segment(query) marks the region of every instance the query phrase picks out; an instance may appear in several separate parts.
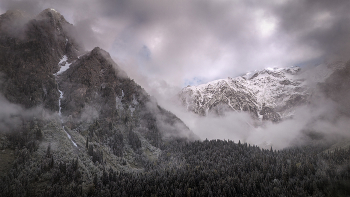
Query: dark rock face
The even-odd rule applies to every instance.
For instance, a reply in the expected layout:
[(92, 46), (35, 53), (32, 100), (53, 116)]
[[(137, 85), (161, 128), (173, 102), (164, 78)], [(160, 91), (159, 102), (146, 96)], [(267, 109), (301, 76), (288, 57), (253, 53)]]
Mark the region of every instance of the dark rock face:
[(343, 114), (350, 116), (350, 66), (350, 62), (348, 62), (345, 66), (345, 67), (337, 70), (327, 78), (325, 82), (320, 84), (320, 86), (326, 96), (336, 102), (338, 106), (338, 110)]
[[(101, 125), (120, 124), (128, 124), (130, 129), (147, 128), (147, 130), (142, 130), (146, 137), (153, 133), (157, 136), (162, 137), (175, 136), (189, 137), (193, 139), (197, 138), (193, 134), (183, 122), (171, 113), (166, 111), (156, 104), (145, 91), (144, 89), (128, 77), (124, 71), (120, 69), (118, 65), (114, 63), (109, 54), (105, 51), (97, 47), (90, 52), (84, 55), (72, 63), (69, 69), (62, 74), (58, 76), (59, 89), (63, 92), (63, 98), (61, 102), (62, 114), (67, 117), (70, 116), (76, 124), (72, 124), (72, 128), (77, 126), (82, 122), (86, 121), (86, 116), (90, 116), (88, 110), (98, 112), (98, 119)], [(149, 140), (157, 141), (153, 136)], [(186, 133), (183, 136), (182, 132)]]
[[(62, 111), (62, 121), (66, 128), (73, 129), (83, 125), (86, 129), (94, 120), (101, 138), (115, 130), (128, 130), (129, 133), (140, 130), (149, 140), (159, 144), (161, 139), (169, 136), (197, 138), (180, 119), (158, 106), (143, 89), (126, 75), (111, 58), (107, 52), (99, 48), (78, 57), (82, 50), (71, 36), (71, 32), (74, 32), (74, 26), (68, 23), (63, 16), (53, 9), (46, 9), (33, 19), (28, 18), (19, 11), (9, 11), (0, 16), (0, 70), (1, 84), (0, 91), (10, 102), (22, 105), (26, 108), (40, 106), (51, 111)], [(63, 70), (59, 69), (68, 64), (67, 68)]]
[(58, 63), (61, 57), (65, 54), (72, 58), (77, 57), (77, 46), (72, 39), (68, 37), (66, 32), (70, 25), (60, 14), (52, 10), (46, 9), (35, 19), (28, 20), (20, 11), (9, 11), (0, 16), (0, 72), (3, 73), (2, 86), (2, 91), (7, 99), (14, 103), (20, 104), (27, 108), (30, 108), (38, 105), (42, 105), (46, 108), (54, 111), (58, 110), (58, 100), (59, 94), (56, 87), (57, 86), (53, 74), (58, 71)]
[(62, 111), (73, 116), (75, 118), (79, 117), (85, 105), (93, 105), (97, 103), (100, 104), (99, 108), (105, 117), (114, 117), (117, 112), (116, 108), (117, 104), (116, 98), (122, 98), (124, 102), (132, 103), (133, 99), (143, 105), (150, 100), (149, 99), (147, 93), (138, 85), (132, 80), (127, 77), (124, 71), (121, 70), (110, 58), (108, 53), (98, 48), (96, 48), (89, 53), (81, 57), (73, 63), (67, 71), (63, 73), (59, 80), (65, 95), (62, 104)]
[(271, 108), (264, 106), (263, 106), (262, 110), (258, 113), (263, 116), (262, 120), (271, 120), (273, 122), (277, 122), (281, 121), (281, 116), (277, 113)]

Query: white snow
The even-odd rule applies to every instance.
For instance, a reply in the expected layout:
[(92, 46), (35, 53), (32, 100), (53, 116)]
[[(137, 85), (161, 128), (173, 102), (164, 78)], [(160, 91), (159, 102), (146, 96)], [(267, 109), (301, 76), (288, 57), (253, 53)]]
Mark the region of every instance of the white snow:
[[(57, 76), (57, 75), (62, 73), (68, 69), (70, 65), (70, 63), (67, 63), (67, 59), (68, 59), (66, 55), (64, 55), (61, 60), (60, 59), (59, 65), (65, 62), (65, 65), (63, 66), (61, 66), (60, 70), (56, 73), (55, 74), (56, 78)], [(59, 101), (59, 112), (58, 114), (60, 118), (61, 123), (63, 123), (61, 109), (62, 109), (61, 106), (61, 101), (63, 98), (63, 94), (65, 93), (59, 89), (59, 85), (58, 88), (57, 88), (60, 94)], [(68, 132), (66, 131), (64, 126), (62, 126), (69, 139), (70, 139), (74, 146), (77, 147), (77, 145), (72, 139)]]
[(298, 87), (302, 90), (299, 94), (307, 94), (306, 92), (307, 88), (298, 80), (297, 75), (300, 69), (299, 67), (292, 67), (288, 68), (267, 68), (260, 71), (251, 71), (244, 75), (234, 78), (230, 78), (215, 80), (208, 83), (195, 86), (188, 86), (183, 89), (180, 94), (182, 100), (187, 109), (192, 109), (200, 111), (202, 109), (207, 110), (214, 101), (224, 102), (232, 109), (242, 108), (240, 101), (236, 101), (235, 95), (244, 95), (246, 103), (253, 103), (257, 108), (261, 110), (263, 105), (274, 108), (280, 106), (284, 106), (291, 96), (295, 93), (294, 88)]
[(59, 102), (59, 115), (61, 118), (61, 100), (63, 97), (63, 92), (62, 91), (58, 89), (59, 93), (60, 93)]
[(64, 55), (60, 61), (59, 64), (60, 66), (63, 62), (64, 63), (66, 64), (62, 66), (61, 65), (60, 70), (55, 74), (58, 75), (64, 72), (69, 69), (69, 68), (71, 64), (72, 63), (68, 63), (67, 61), (68, 59), (66, 55)]

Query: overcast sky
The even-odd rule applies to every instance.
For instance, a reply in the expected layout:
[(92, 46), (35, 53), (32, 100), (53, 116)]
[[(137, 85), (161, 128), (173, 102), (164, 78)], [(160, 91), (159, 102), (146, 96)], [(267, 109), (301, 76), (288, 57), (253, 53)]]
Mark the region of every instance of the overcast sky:
[[(184, 111), (170, 102), (183, 86), (205, 83), (217, 79), (237, 76), (249, 71), (269, 67), (303, 66), (338, 60), (346, 61), (350, 59), (350, 0), (228, 0), (151, 0), (145, 1), (137, 0), (0, 0), (0, 14), (10, 9), (21, 9), (29, 14), (36, 15), (46, 8), (53, 8), (62, 14), (68, 22), (74, 24), (80, 33), (78, 39), (83, 43), (86, 50), (90, 50), (98, 46), (108, 51), (116, 62), (138, 83), (149, 93), (156, 98), (161, 105), (170, 110), (182, 119), (197, 134), (203, 138), (244, 139), (257, 144), (264, 138), (280, 143), (281, 147), (285, 146), (298, 137), (301, 129), (285, 132), (278, 132), (283, 128), (291, 128), (291, 125), (304, 125), (300, 122), (287, 121), (282, 124), (269, 126), (261, 131), (252, 130), (249, 134), (243, 123), (250, 119), (244, 114), (232, 114), (224, 118), (211, 117), (201, 118)], [(280, 137), (286, 133), (293, 135)], [(303, 113), (309, 117), (313, 117), (308, 113)], [(211, 132), (215, 128), (216, 133)]]
[(81, 31), (81, 36), (87, 49), (99, 46), (109, 52), (120, 65), (139, 83), (148, 83), (152, 82), (154, 86), (164, 86), (183, 87), (189, 84), (198, 84), (221, 78), (234, 77), (248, 71), (268, 67), (281, 67), (308, 64), (332, 59), (346, 59), (350, 48), (350, 13), (350, 1), (294, 0), (273, 0), (267, 1), (255, 0), (179, 0), (175, 1), (153, 0), (146, 1), (134, 0), (59, 0), (1, 0), (0, 5), (1, 14), (10, 9), (21, 9), (30, 14), (37, 14), (45, 8), (53, 8), (60, 12), (71, 23), (77, 26)]

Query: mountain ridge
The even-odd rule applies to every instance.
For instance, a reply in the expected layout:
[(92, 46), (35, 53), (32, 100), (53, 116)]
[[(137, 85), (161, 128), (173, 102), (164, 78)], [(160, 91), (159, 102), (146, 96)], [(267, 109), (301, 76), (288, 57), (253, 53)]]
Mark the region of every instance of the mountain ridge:
[[(61, 14), (52, 9), (46, 9), (33, 18), (29, 18), (20, 24), (21, 36), (4, 31), (0, 31), (0, 69), (2, 80), (0, 91), (9, 102), (17, 106), (24, 106), (16, 114), (19, 120), (9, 133), (0, 133), (6, 139), (2, 142), (12, 148), (16, 147), (21, 150), (29, 147), (36, 157), (40, 157), (50, 145), (55, 159), (61, 158), (76, 157), (83, 161), (82, 166), (96, 165), (98, 169), (103, 167), (95, 163), (115, 169), (123, 169), (129, 171), (142, 171), (149, 160), (158, 158), (164, 144), (174, 140), (192, 141), (198, 138), (180, 119), (157, 104), (141, 86), (128, 77), (126, 73), (114, 62), (109, 53), (98, 47), (86, 52), (75, 40), (70, 32), (74, 31), (74, 26), (67, 22)], [(5, 29), (11, 31), (18, 28), (16, 20), (21, 20), (22, 15), (20, 11), (9, 11), (0, 16), (0, 30)], [(38, 136), (36, 138), (23, 136)]]
[[(21, 12), (7, 12), (8, 16), (0, 15), (0, 108), (0, 138), (0, 196), (199, 196), (242, 196), (246, 195), (259, 196), (284, 195), (320, 196), (325, 195), (348, 194), (349, 168), (347, 156), (350, 152), (332, 147), (333, 152), (329, 154), (323, 153), (326, 148), (314, 146), (296, 147), (279, 151), (263, 149), (240, 141), (222, 140), (200, 140), (177, 116), (163, 108), (139, 85), (120, 69), (107, 52), (97, 47), (90, 51), (85, 51), (76, 42), (69, 32), (74, 30), (74, 26), (65, 21), (64, 17), (52, 9), (45, 9), (38, 17), (22, 20)], [(227, 79), (218, 85), (220, 93), (230, 93), (233, 99), (229, 99), (223, 94), (214, 97), (218, 99), (211, 110), (219, 114), (227, 110), (225, 103), (233, 109), (250, 111), (256, 118), (278, 121), (276, 107), (271, 105), (265, 97), (259, 100), (255, 97), (262, 88), (258, 82), (270, 79), (269, 85), (288, 86), (280, 92), (295, 88), (303, 88), (303, 81), (285, 81), (284, 73), (266, 72), (255, 73), (247, 79)], [(337, 76), (348, 77), (338, 73), (325, 81), (325, 87), (333, 91), (339, 83)], [(216, 86), (206, 88), (215, 92)], [(246, 89), (247, 84), (257, 88)], [(348, 91), (345, 85), (341, 91)]]
[(221, 79), (197, 86), (192, 86), (184, 88), (179, 94), (180, 99), (185, 107), (190, 111), (203, 115), (213, 112), (217, 114), (221, 115), (226, 111), (248, 111), (254, 117), (261, 120), (271, 120), (277, 122), (284, 118), (288, 118), (291, 106), (299, 105), (306, 102), (308, 96), (307, 89), (302, 80), (295, 77), (300, 70), (299, 66), (289, 68), (270, 68), (252, 72), (233, 78)]

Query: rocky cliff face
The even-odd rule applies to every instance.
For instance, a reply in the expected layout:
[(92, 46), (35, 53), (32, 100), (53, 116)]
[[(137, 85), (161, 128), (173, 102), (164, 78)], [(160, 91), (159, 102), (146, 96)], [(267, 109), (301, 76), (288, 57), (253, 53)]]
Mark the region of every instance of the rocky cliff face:
[(308, 87), (298, 75), (300, 71), (300, 67), (294, 67), (290, 68), (271, 68), (258, 71), (250, 72), (242, 76), (234, 78), (221, 79), (198, 86), (189, 86), (183, 89), (179, 95), (183, 104), (189, 110), (201, 115), (206, 115), (209, 113), (222, 114), (228, 111), (246, 111), (251, 113), (253, 117), (263, 120), (269, 120), (277, 122), (284, 118), (290, 117), (292, 113), (292, 108), (306, 103), (309, 96)]
[(42, 104), (45, 108), (58, 111), (58, 101), (59, 93), (56, 87), (57, 85), (53, 73), (57, 72), (59, 68), (59, 61), (63, 55), (67, 55), (71, 59), (76, 58), (79, 48), (75, 42), (68, 35), (68, 31), (71, 26), (64, 18), (64, 17), (52, 9), (46, 9), (34, 19), (27, 18), (24, 14), (19, 11), (9, 11), (0, 16), (0, 73), (2, 73), (2, 84), (1, 88), (2, 92), (9, 101), (30, 108)]
[(349, 103), (350, 95), (350, 62), (348, 62), (343, 66), (342, 66), (330, 75), (324, 82), (319, 84), (319, 85), (325, 96), (331, 99), (336, 103), (338, 111), (342, 114), (345, 115), (350, 116), (350, 101)]
[(29, 18), (19, 11), (9, 11), (0, 16), (0, 92), (10, 102), (22, 107), (26, 111), (39, 107), (43, 113), (35, 113), (29, 117), (22, 117), (19, 113), (19, 123), (14, 131), (7, 136), (0, 135), (3, 139), (0, 145), (20, 149), (31, 147), (30, 151), (40, 149), (34, 154), (40, 156), (50, 143), (56, 158), (77, 157), (84, 161), (83, 167), (91, 166), (90, 162), (102, 164), (115, 169), (134, 170), (142, 170), (146, 163), (152, 160), (156, 160), (160, 153), (163, 145), (173, 140), (191, 140), (198, 139), (179, 118), (161, 107), (137, 84), (115, 63), (107, 52), (99, 48), (86, 52), (76, 43), (70, 32), (74, 31), (74, 26), (68, 23), (62, 15), (53, 9), (46, 9), (34, 18)]

